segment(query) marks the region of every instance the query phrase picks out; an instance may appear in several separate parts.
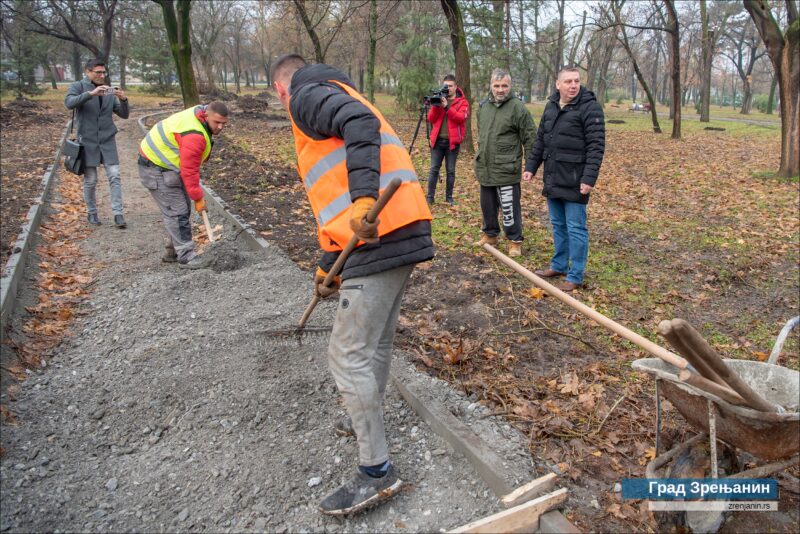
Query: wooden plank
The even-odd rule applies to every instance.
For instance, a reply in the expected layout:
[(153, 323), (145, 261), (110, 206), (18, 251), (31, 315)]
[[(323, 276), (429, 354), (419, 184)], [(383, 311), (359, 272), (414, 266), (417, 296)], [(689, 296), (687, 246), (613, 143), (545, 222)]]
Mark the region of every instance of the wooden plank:
[(486, 533), (535, 532), (539, 527), (539, 518), (544, 513), (564, 502), (567, 498), (568, 491), (565, 487), (510, 509), (500, 512), (479, 520), (475, 521), (451, 531), (453, 533)]
[(552, 510), (541, 515), (539, 519), (539, 528), (538, 532), (542, 534), (581, 534), (581, 531), (564, 517), (559, 510)]
[(507, 480), (514, 480), (514, 475), (503, 464), (503, 460), (479, 437), (442, 405), (429, 396), (396, 366), (392, 371), (392, 380), (406, 401), (434, 431), (444, 439), (457, 451), (464, 455), (493, 492), (499, 497), (509, 494), (513, 488)]
[(549, 473), (528, 483), (518, 488), (500, 499), (504, 507), (509, 508), (513, 507), (528, 501), (540, 495), (552, 490), (555, 484), (556, 476), (554, 473)]

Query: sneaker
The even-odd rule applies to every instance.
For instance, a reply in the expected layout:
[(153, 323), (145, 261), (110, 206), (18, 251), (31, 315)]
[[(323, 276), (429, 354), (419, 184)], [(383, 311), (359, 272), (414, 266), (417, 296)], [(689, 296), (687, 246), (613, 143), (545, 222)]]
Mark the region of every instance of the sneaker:
[(350, 416), (346, 415), (337, 422), (334, 427), (335, 431), (338, 435), (343, 437), (356, 436), (355, 430), (354, 430)]
[(521, 242), (511, 242), (509, 245), (509, 250), (508, 257), (518, 257), (522, 256), (522, 250), (521, 246), (522, 246)]
[(481, 248), (484, 244), (488, 244), (494, 246), (497, 244), (498, 240), (497, 236), (492, 237), (482, 233), (481, 239), (473, 244)]
[(453, 198), (449, 198), (445, 200), (451, 206), (455, 206), (456, 204), (456, 203)]
[(119, 214), (120, 215), (114, 215), (114, 222), (117, 228), (123, 229), (127, 226), (125, 221), (123, 215)]
[(191, 260), (185, 261), (179, 261), (179, 267), (183, 269), (188, 269), (192, 270), (201, 269), (208, 267), (209, 263), (209, 258), (204, 255), (195, 255)]
[(325, 498), (320, 504), (320, 509), (325, 515), (344, 516), (356, 513), (377, 505), (388, 500), (399, 492), (402, 486), (402, 480), (397, 477), (394, 467), (390, 466), (385, 476), (378, 478), (373, 478), (359, 470), (355, 476)]
[(101, 221), (99, 219), (98, 215), (95, 213), (89, 213), (87, 217), (89, 224), (96, 225), (101, 225)]

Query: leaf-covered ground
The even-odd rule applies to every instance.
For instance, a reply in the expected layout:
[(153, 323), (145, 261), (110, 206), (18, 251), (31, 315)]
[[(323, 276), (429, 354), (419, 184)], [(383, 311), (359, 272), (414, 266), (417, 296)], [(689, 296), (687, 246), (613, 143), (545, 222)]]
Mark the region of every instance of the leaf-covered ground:
[[(607, 152), (599, 184), (588, 209), (591, 245), (586, 287), (575, 296), (622, 324), (658, 342), (654, 329), (661, 319), (681, 317), (691, 321), (724, 356), (764, 360), (781, 326), (798, 309), (798, 181), (774, 179), (768, 171), (778, 167), (780, 131), (775, 127), (714, 122), (726, 132), (708, 131), (686, 120), (683, 141), (651, 133), (645, 117), (611, 111), (623, 124), (608, 124)], [(504, 417), (529, 436), (532, 457), (550, 462), (568, 480), (572, 493), (568, 516), (582, 528), (596, 530), (648, 530), (656, 527), (651, 515), (615, 495), (613, 485), (625, 476), (643, 476), (645, 463), (654, 455), (654, 403), (652, 379), (631, 371), (630, 362), (646, 355), (571, 309), (553, 300), (473, 246), (481, 231), (478, 191), (469, 156), (463, 152), (458, 163), (455, 208), (440, 201), (433, 206), (437, 259), (419, 266), (404, 302), (399, 342), (417, 357), (420, 368), (450, 381), (454, 387), (478, 395), (497, 417)], [(283, 247), (294, 260), (310, 270), (317, 257), (314, 223), (294, 167), (293, 140), (282, 109), (273, 108), (234, 114), (230, 128), (221, 138), (204, 173), (207, 182), (265, 237)], [(531, 269), (547, 265), (552, 248), (546, 209), (538, 184), (524, 187), (525, 250), (520, 262)], [(388, 96), (378, 101), (405, 142), (410, 143), (418, 115), (397, 112)], [(666, 446), (679, 442), (690, 428), (667, 404)], [(420, 177), (427, 177), (429, 158), (422, 131), (413, 155)], [(782, 364), (798, 369), (797, 336), (786, 344)], [(740, 513), (736, 525), (744, 526), (748, 519)], [(541, 106), (531, 108), (538, 123)]]

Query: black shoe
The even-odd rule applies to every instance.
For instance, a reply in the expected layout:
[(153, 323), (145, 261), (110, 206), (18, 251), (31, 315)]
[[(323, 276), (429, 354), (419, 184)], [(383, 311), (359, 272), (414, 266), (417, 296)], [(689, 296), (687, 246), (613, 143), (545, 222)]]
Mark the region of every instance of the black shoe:
[(117, 228), (123, 229), (127, 226), (125, 221), (123, 215), (119, 214), (120, 215), (114, 215), (114, 222)]
[(434, 204), (435, 200), (435, 199), (431, 197), (427, 197), (426, 200), (429, 206)]
[(397, 476), (393, 466), (390, 466), (385, 476), (378, 478), (373, 478), (359, 470), (355, 476), (325, 498), (320, 505), (320, 509), (325, 515), (344, 516), (362, 511), (388, 500), (399, 492), (403, 483)]
[(454, 206), (456, 203), (453, 198), (449, 198), (445, 200), (449, 205)]
[(89, 224), (96, 225), (100, 225), (102, 224), (97, 214), (95, 213), (89, 213), (87, 219), (89, 223)]

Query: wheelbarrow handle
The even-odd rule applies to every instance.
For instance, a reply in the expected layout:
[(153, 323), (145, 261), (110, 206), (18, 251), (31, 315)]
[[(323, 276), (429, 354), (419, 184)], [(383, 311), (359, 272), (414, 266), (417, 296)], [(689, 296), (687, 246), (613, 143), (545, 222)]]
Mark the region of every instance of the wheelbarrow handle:
[[(401, 179), (394, 177), (385, 188), (375, 203), (368, 212), (365, 217), (368, 223), (372, 223), (376, 220), (378, 215), (396, 192), (402, 183)], [(322, 283), (323, 286), (329, 287), (335, 276), (339, 274), (350, 253), (355, 249), (359, 242), (358, 237), (354, 234), (340, 253), (333, 265), (328, 272)], [(321, 298), (315, 294), (306, 309), (298, 324), (298, 328), (303, 328)]]

